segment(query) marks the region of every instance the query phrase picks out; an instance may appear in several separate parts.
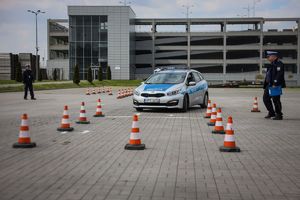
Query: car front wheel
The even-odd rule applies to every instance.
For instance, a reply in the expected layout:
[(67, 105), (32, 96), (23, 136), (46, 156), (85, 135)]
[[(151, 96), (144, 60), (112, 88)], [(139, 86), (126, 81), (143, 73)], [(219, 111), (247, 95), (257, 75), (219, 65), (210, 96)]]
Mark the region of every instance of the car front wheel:
[(203, 98), (203, 103), (199, 105), (203, 108), (207, 108), (208, 102), (208, 93), (205, 93), (204, 100)]
[(183, 106), (181, 110), (183, 112), (187, 112), (188, 108), (188, 102), (189, 104), (187, 95), (185, 95), (183, 101)]

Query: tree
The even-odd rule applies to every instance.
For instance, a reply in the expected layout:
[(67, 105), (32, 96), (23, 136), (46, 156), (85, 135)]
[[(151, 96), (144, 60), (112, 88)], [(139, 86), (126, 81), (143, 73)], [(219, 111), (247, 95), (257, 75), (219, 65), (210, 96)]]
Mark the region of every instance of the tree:
[(38, 81), (42, 81), (43, 80), (42, 77), (42, 71), (39, 67), (38, 71), (39, 75), (38, 77)]
[(73, 79), (73, 83), (74, 83), (78, 85), (80, 82), (79, 70), (79, 66), (77, 65), (76, 64), (74, 68)]
[(88, 82), (92, 83), (93, 81), (92, 72), (91, 67), (88, 67), (88, 69), (87, 78)]
[(107, 75), (107, 80), (111, 80), (111, 71), (110, 66), (107, 66), (107, 72), (106, 77)]
[(17, 62), (16, 67), (16, 73), (15, 80), (18, 82), (22, 82), (23, 81), (22, 72), (21, 66), (20, 62)]
[(53, 72), (53, 80), (56, 81), (57, 79), (57, 69), (55, 68)]
[(99, 66), (98, 73), (98, 80), (101, 81), (103, 80), (102, 68), (100, 64)]

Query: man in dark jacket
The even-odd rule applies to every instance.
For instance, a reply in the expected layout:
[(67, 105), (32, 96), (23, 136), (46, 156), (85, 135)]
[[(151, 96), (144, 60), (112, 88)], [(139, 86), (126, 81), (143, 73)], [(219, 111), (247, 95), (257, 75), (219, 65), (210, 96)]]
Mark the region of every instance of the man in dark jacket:
[(36, 98), (34, 96), (33, 88), (33, 84), (32, 84), (34, 80), (34, 78), (32, 72), (30, 68), (30, 65), (27, 65), (25, 71), (23, 73), (24, 92), (24, 99), (27, 100), (28, 89), (30, 91), (30, 95), (32, 100), (36, 100)]
[[(265, 106), (268, 111), (268, 115), (264, 117), (267, 118), (271, 118), (274, 120), (282, 120), (283, 118), (282, 107), (280, 99), (280, 95), (271, 97), (269, 94), (269, 87), (273, 87), (280, 86), (283, 88), (286, 86), (284, 76), (284, 64), (279, 60), (278, 56), (278, 52), (271, 51), (267, 51), (266, 53), (267, 59), (271, 64), (267, 69), (266, 75), (263, 88), (264, 88), (263, 103), (264, 101)], [(273, 104), (275, 108), (275, 113), (274, 111)]]

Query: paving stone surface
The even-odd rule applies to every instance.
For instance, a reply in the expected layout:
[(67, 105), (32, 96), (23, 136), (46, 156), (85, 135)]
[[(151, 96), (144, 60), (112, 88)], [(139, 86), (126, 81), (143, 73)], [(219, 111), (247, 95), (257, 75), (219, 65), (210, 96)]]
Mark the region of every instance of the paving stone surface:
[[(121, 200), (125, 199), (136, 200), (151, 200), (172, 199), (177, 200), (210, 199), (239, 199), (300, 200), (300, 89), (285, 89), (282, 99), (283, 104), (284, 120), (278, 121), (263, 119), (267, 113), (262, 102), (263, 89), (218, 89), (210, 88), (210, 99), (222, 108), (224, 126), (229, 115), (233, 116), (236, 143), (241, 149), (241, 153), (224, 153), (219, 151), (219, 147), (223, 145), (224, 135), (211, 134), (212, 127), (207, 126), (207, 119), (202, 118), (206, 110), (199, 107), (191, 108), (188, 112), (182, 113), (175, 110), (153, 111), (140, 112), (139, 125), (142, 136), (142, 142), (146, 144), (146, 151), (132, 151), (124, 150), (124, 146), (128, 142), (131, 129), (132, 115), (137, 112), (132, 107), (132, 97), (116, 100), (116, 90), (113, 97), (103, 94), (86, 96), (83, 89), (52, 90), (35, 92), (38, 100), (34, 101), (22, 99), (22, 93), (10, 93), (0, 94), (0, 200), (12, 199), (69, 200)], [(29, 120), (31, 140), (37, 143), (37, 147), (30, 149), (14, 149), (11, 145), (17, 141), (21, 113), (28, 113)], [(55, 131), (60, 123), (64, 105), (68, 105), (71, 124), (75, 130), (67, 133)], [(87, 116), (92, 124), (74, 124), (79, 116), (81, 100), (86, 103)], [(105, 118), (93, 118), (96, 107), (96, 101), (100, 96)], [(261, 113), (251, 113), (254, 96), (258, 96)]]

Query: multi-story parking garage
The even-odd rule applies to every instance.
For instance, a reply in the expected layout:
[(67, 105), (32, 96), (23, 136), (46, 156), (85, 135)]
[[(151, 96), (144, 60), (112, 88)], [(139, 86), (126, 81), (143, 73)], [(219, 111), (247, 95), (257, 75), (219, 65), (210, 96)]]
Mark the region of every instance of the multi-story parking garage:
[[(142, 79), (148, 77), (158, 67), (172, 65), (184, 65), (202, 72), (208, 81), (222, 83), (228, 81), (255, 81), (264, 70), (268, 63), (264, 58), (264, 50), (272, 50), (280, 52), (282, 59), (285, 64), (287, 82), (291, 85), (300, 85), (300, 57), (299, 53), (300, 45), (299, 28), (300, 18), (175, 18), (150, 18), (144, 19), (135, 17), (134, 11), (129, 6), (68, 6), (69, 21), (68, 46), (69, 52), (64, 49), (59, 51), (65, 52), (63, 57), (68, 57), (68, 73), (71, 78), (74, 65), (78, 64), (80, 68), (81, 78), (85, 78), (88, 67), (101, 65), (105, 68), (108, 64), (112, 68), (112, 79), (131, 79), (135, 78)], [(54, 63), (58, 60), (50, 54), (54, 44), (49, 44), (48, 63)], [(48, 38), (54, 34), (49, 29)], [(48, 20), (48, 24), (54, 21)], [(63, 44), (66, 45), (66, 39)]]

